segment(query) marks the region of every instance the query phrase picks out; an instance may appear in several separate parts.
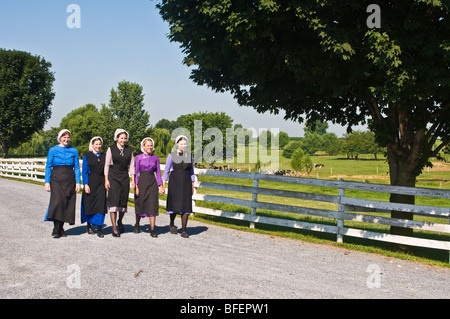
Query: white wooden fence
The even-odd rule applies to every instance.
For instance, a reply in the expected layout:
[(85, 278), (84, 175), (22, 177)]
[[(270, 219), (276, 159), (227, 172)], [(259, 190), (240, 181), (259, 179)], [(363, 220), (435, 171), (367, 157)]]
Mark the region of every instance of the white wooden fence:
[[(254, 227), (255, 223), (261, 223), (335, 234), (338, 242), (343, 242), (343, 236), (356, 237), (379, 241), (444, 250), (450, 251), (450, 242), (446, 234), (450, 233), (450, 190), (412, 187), (404, 187), (356, 182), (323, 180), (252, 173), (221, 171), (202, 169), (195, 169), (195, 174), (217, 177), (221, 182), (196, 182), (194, 186), (198, 189), (212, 189), (222, 191), (231, 191), (252, 194), (252, 200), (225, 196), (202, 194), (196, 191), (193, 196), (194, 204), (193, 212), (204, 214), (223, 217), (250, 222), (250, 227)], [(0, 159), (0, 176), (39, 181), (43, 182), (46, 159)], [(346, 190), (353, 190), (410, 195), (437, 198), (449, 199), (448, 204), (444, 207), (402, 204), (389, 202), (356, 198), (346, 196)], [(344, 221), (349, 221), (378, 224), (427, 231), (441, 234), (444, 240), (410, 237), (389, 234), (384, 232), (370, 231), (356, 228), (344, 227)], [(264, 195), (337, 204), (337, 210), (304, 207), (280, 204), (259, 200), (257, 195)], [(259, 185), (260, 181), (333, 188), (338, 190), (338, 195), (328, 195), (324, 194), (282, 190), (274, 188), (264, 188)], [(336, 226), (326, 223), (303, 221), (293, 219), (279, 218), (275, 215), (267, 216), (258, 215), (257, 209), (292, 213), (308, 216), (326, 217), (336, 221)], [(387, 213), (380, 216), (367, 214), (367, 212), (388, 213), (392, 210), (408, 212), (418, 215), (434, 217), (442, 222), (426, 222), (415, 220), (392, 218)], [(242, 206), (251, 208), (251, 214), (201, 207), (199, 201), (212, 202)], [(244, 179), (253, 181), (253, 186), (246, 186), (221, 183), (228, 178)], [(166, 202), (160, 199), (160, 205), (165, 206)], [(162, 171), (165, 165), (161, 165)]]

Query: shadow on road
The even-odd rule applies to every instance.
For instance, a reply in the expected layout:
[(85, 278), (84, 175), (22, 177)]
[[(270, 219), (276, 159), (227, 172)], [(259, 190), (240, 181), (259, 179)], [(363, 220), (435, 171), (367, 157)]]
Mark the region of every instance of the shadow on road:
[[(81, 235), (86, 233), (86, 224), (73, 227), (66, 225), (64, 226), (65, 232), (68, 236), (76, 236)], [(204, 226), (189, 227), (189, 224), (187, 228), (187, 233), (191, 236), (197, 235), (208, 230), (208, 227)], [(155, 229), (158, 235), (163, 234), (170, 233), (169, 225), (163, 226), (157, 226), (156, 224)], [(142, 233), (146, 233), (150, 234), (150, 225), (146, 224), (141, 224), (140, 229)], [(112, 234), (112, 226), (105, 226), (102, 231), (105, 236)], [(124, 224), (125, 233), (133, 233), (134, 225), (130, 225)], [(96, 225), (91, 227), (96, 234), (97, 229)], [(178, 228), (178, 232), (181, 233), (181, 228)]]

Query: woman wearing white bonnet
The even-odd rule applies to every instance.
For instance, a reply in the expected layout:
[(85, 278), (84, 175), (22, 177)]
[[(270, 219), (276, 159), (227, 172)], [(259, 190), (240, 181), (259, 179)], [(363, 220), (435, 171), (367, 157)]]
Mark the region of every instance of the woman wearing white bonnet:
[(101, 152), (103, 141), (102, 137), (96, 136), (91, 139), (89, 145), (89, 152), (83, 156), (82, 174), (84, 187), (82, 195), (81, 206), (81, 223), (87, 222), (87, 234), (94, 234), (91, 225), (97, 225), (97, 236), (103, 238), (102, 228), (107, 210), (106, 205), (106, 195), (104, 170), (105, 162), (105, 154)]
[(65, 222), (74, 225), (75, 217), (76, 193), (80, 191), (81, 187), (80, 169), (79, 162), (78, 152), (74, 147), (70, 146), (71, 132), (67, 129), (63, 129), (58, 134), (57, 139), (59, 144), (49, 149), (45, 170), (45, 190), (51, 193), (49, 206), (45, 218), (46, 221), (53, 221), (54, 225), (52, 236), (57, 238), (62, 237), (66, 237), (63, 227)]
[(188, 139), (185, 135), (180, 135), (174, 140), (178, 149), (168, 155), (163, 176), (163, 185), (165, 188), (165, 182), (169, 180), (168, 192), (166, 208), (167, 213), (170, 214), (170, 232), (173, 234), (178, 234), (177, 229), (174, 224), (176, 214), (181, 215), (182, 223), (182, 231), (181, 236), (185, 238), (189, 237), (186, 231), (187, 223), (189, 215), (192, 211), (192, 197), (194, 190), (194, 185), (195, 179), (192, 154), (188, 153), (186, 149)]
[(164, 194), (165, 192), (161, 178), (160, 163), (159, 157), (152, 154), (155, 145), (153, 138), (147, 137), (141, 141), (141, 150), (144, 154), (137, 155), (135, 159), (135, 184), (136, 186), (134, 199), (136, 216), (136, 223), (134, 229), (134, 233), (140, 233), (140, 219), (143, 217), (149, 217), (151, 231), (150, 234), (153, 238), (158, 236), (154, 228), (155, 224), (155, 219), (159, 214), (159, 201), (158, 194)]
[[(114, 140), (116, 143), (109, 147), (106, 154), (104, 173), (105, 177), (105, 187), (108, 192), (107, 204), (109, 213), (111, 214), (111, 219), (114, 237), (120, 237), (120, 233), (124, 233), (124, 226), (122, 222), (124, 215), (127, 211), (127, 205), (129, 196), (130, 180), (130, 174), (131, 176), (131, 188), (135, 189), (134, 178), (135, 170), (133, 150), (131, 146), (126, 145), (130, 134), (123, 129), (117, 129), (114, 134)], [(118, 232), (116, 228), (116, 224), (117, 213), (119, 213), (117, 224), (120, 227)]]

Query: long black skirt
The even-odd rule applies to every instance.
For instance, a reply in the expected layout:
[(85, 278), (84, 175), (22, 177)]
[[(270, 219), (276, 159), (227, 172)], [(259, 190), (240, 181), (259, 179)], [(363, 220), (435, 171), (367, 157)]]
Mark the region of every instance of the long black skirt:
[(115, 170), (110, 167), (108, 178), (110, 183), (110, 188), (108, 192), (107, 203), (110, 212), (112, 207), (116, 209), (122, 208), (126, 211), (128, 203), (130, 184), (128, 171), (121, 171)]
[(107, 213), (106, 200), (106, 191), (104, 183), (105, 181), (104, 175), (91, 174), (89, 177), (89, 182), (90, 192), (88, 195), (83, 189), (81, 204), (81, 223), (88, 222), (93, 225), (102, 226), (104, 222), (106, 211)]
[(76, 190), (75, 189), (76, 183), (74, 170), (72, 166), (54, 166), (51, 173), (51, 177), (50, 186), (51, 190), (50, 201), (45, 220), (47, 221), (51, 221), (55, 220), (69, 223), (71, 225), (75, 224)]
[(158, 187), (154, 171), (140, 171), (139, 180), (137, 186), (139, 190), (139, 196), (134, 196), (135, 208), (136, 215), (154, 216), (158, 215), (159, 208)]
[(174, 170), (170, 173), (166, 209), (168, 213), (192, 213), (192, 183), (190, 171), (182, 170)]

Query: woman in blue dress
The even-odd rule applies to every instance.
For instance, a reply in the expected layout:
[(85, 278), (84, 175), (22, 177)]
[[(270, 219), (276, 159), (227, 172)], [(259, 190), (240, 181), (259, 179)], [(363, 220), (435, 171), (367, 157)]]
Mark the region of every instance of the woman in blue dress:
[(71, 138), (71, 131), (64, 129), (59, 132), (57, 139), (59, 144), (49, 149), (45, 171), (45, 190), (50, 192), (50, 203), (45, 218), (46, 221), (53, 221), (54, 225), (52, 236), (56, 238), (62, 237), (66, 237), (63, 227), (65, 221), (71, 225), (75, 225), (75, 216), (76, 194), (81, 188), (80, 168), (78, 154), (77, 150), (69, 145)]
[(89, 152), (83, 156), (82, 174), (84, 187), (82, 195), (81, 206), (81, 223), (87, 222), (87, 234), (93, 234), (92, 225), (97, 225), (97, 236), (103, 238), (102, 228), (107, 210), (106, 203), (106, 194), (104, 170), (105, 162), (105, 157), (101, 150), (103, 143), (103, 141), (101, 137), (96, 136), (90, 140)]

